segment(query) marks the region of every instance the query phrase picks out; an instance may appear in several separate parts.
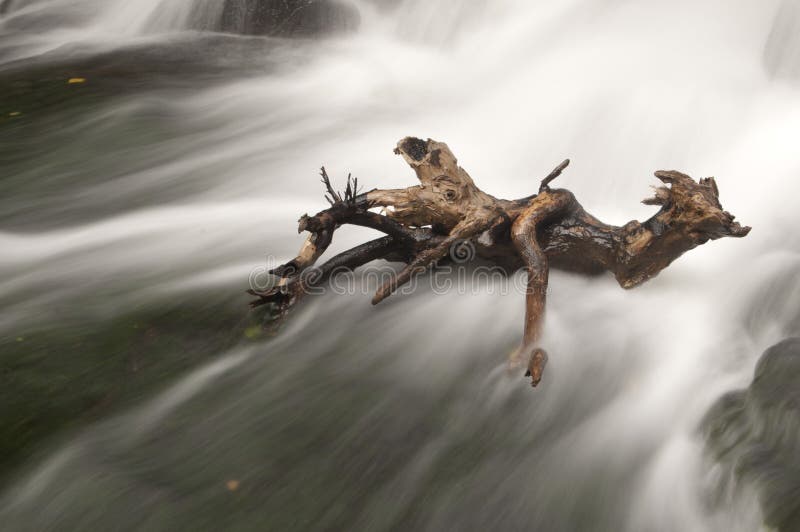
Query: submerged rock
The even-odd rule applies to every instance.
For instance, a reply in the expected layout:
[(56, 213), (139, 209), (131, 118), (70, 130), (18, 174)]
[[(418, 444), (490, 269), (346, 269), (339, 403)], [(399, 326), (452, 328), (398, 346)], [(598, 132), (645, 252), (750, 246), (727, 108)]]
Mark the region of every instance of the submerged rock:
[(703, 426), (708, 448), (713, 457), (724, 469), (727, 477), (753, 484), (758, 493), (766, 525), (783, 532), (800, 530), (800, 338), (789, 338), (769, 348), (762, 356), (757, 365), (753, 381), (747, 389), (727, 394), (714, 405), (704, 419)]
[(315, 37), (348, 32), (356, 30), (360, 22), (360, 16), (356, 7), (344, 0), (226, 0), (223, 10), (221, 26), (221, 31), (251, 35), (264, 35), (284, 37)]

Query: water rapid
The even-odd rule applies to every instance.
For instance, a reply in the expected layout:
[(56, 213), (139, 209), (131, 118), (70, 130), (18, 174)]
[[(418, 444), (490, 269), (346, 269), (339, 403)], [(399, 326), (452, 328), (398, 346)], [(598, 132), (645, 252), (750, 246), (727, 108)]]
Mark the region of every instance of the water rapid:
[[(97, 359), (107, 373), (87, 373), (85, 384), (154, 366), (146, 393), (130, 390), (118, 409), (101, 409), (117, 392), (97, 392), (98, 415), (67, 423), (16, 464), (0, 495), (0, 520), (8, 530), (341, 530), (756, 531), (764, 523), (757, 487), (741, 481), (720, 489), (720, 468), (708, 455), (699, 426), (706, 412), (725, 392), (748, 386), (761, 351), (788, 336), (800, 334), (796, 294), (800, 291), (799, 180), (800, 93), (792, 67), (800, 56), (795, 34), (800, 15), (788, 2), (729, 0), (562, 0), (558, 2), (405, 0), (394, 6), (359, 0), (359, 30), (324, 40), (288, 40), (217, 33), (223, 3), (210, 0), (10, 0), (0, 21), (0, 69), (6, 88), (0, 132), (5, 193), (0, 198), (0, 331), (6, 357), (35, 353), (50, 365)], [(482, 189), (501, 198), (533, 194), (539, 178), (566, 156), (574, 162), (560, 179), (594, 215), (612, 224), (650, 217), (653, 209), (638, 203), (655, 183), (653, 170), (674, 168), (718, 179), (723, 204), (754, 230), (747, 239), (717, 241), (692, 251), (642, 288), (623, 292), (613, 280), (551, 273), (546, 338), (551, 357), (546, 380), (536, 392), (504, 371), (505, 357), (521, 336), (524, 297), (488, 289), (434, 294), (424, 289), (370, 308), (368, 294), (326, 294), (310, 301), (275, 338), (236, 328), (248, 319), (243, 291), (254, 268), (293, 257), (303, 238), (294, 233), (298, 216), (325, 206), (316, 170), (324, 163), (337, 181), (351, 171), (369, 189), (411, 186), (413, 175), (391, 149), (406, 134), (446, 141)], [(347, 228), (334, 241), (335, 252), (371, 237), (370, 231)], [(33, 387), (30, 393), (58, 406), (67, 384)], [(168, 327), (145, 316), (177, 307)], [(82, 341), (111, 329), (125, 341)], [(86, 79), (79, 88), (51, 81), (61, 75)], [(41, 91), (32, 103), (18, 87)], [(157, 357), (181, 360), (164, 370)]]

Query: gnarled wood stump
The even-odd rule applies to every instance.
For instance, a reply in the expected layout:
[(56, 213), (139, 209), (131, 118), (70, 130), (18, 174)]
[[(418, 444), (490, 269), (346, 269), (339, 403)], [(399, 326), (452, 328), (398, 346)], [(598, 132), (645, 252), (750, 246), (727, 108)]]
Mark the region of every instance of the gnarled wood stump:
[[(527, 373), (535, 387), (540, 381), (548, 357), (539, 344), (544, 315), (549, 267), (592, 275), (609, 270), (624, 289), (635, 287), (651, 278), (685, 252), (708, 241), (727, 236), (744, 237), (751, 229), (740, 226), (719, 202), (716, 181), (711, 177), (697, 181), (678, 171), (659, 171), (654, 174), (667, 186), (657, 188), (653, 197), (644, 200), (644, 204), (661, 206), (659, 211), (645, 222), (632, 221), (620, 227), (602, 223), (584, 210), (570, 191), (548, 186), (570, 163), (566, 160), (541, 182), (538, 194), (517, 200), (498, 199), (480, 190), (444, 143), (408, 137), (399, 142), (395, 151), (402, 156), (415, 172), (421, 184), (403, 189), (359, 192), (357, 180), (348, 179), (344, 194), (335, 192), (323, 167), (322, 174), (330, 207), (311, 217), (304, 215), (299, 222), (299, 231), (311, 233), (295, 259), (269, 272), (281, 279), (270, 291), (249, 291), (259, 298), (251, 305), (275, 304), (282, 315), (314, 284), (319, 284), (335, 272), (355, 268), (379, 258), (406, 263), (405, 267), (379, 288), (372, 301), (376, 305), (416, 275), (447, 257), (452, 247), (468, 239), (474, 245), (477, 255), (510, 273), (524, 266), (528, 273), (525, 322), (522, 343), (511, 360), (528, 360)], [(343, 223), (370, 227), (388, 235), (337, 255), (319, 267), (313, 279), (300, 275), (320, 258), (331, 242), (334, 231)], [(371, 211), (381, 207), (382, 214)]]

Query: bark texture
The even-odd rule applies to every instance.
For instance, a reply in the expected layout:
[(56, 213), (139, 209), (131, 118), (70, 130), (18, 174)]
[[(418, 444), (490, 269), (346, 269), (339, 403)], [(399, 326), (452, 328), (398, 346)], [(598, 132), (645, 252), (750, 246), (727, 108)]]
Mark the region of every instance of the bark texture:
[[(479, 258), (495, 264), (509, 274), (524, 267), (528, 275), (524, 330), (521, 344), (510, 360), (512, 366), (525, 363), (533, 386), (540, 382), (548, 356), (540, 345), (550, 267), (590, 275), (610, 271), (623, 288), (632, 288), (650, 279), (685, 252), (708, 241), (727, 236), (745, 237), (751, 228), (740, 226), (720, 204), (717, 184), (712, 177), (696, 180), (678, 171), (659, 171), (654, 174), (664, 183), (643, 203), (661, 207), (655, 215), (644, 222), (632, 221), (622, 226), (607, 225), (586, 212), (568, 189), (550, 189), (550, 184), (570, 164), (567, 159), (542, 180), (537, 194), (518, 200), (497, 199), (479, 189), (445, 143), (408, 137), (399, 141), (395, 153), (400, 154), (415, 172), (420, 184), (406, 189), (358, 191), (358, 182), (348, 177), (346, 189), (342, 194), (335, 192), (323, 167), (322, 178), (330, 207), (312, 216), (304, 215), (299, 222), (299, 231), (310, 233), (296, 258), (270, 272), (280, 279), (270, 290), (250, 292), (259, 298), (252, 305), (274, 304), (282, 316), (313, 286), (323, 282), (334, 272), (355, 268), (379, 258), (406, 263), (405, 267), (376, 291), (372, 304), (383, 301), (411, 278), (448, 259), (450, 252), (466, 240), (470, 242)], [(335, 229), (345, 223), (375, 228), (387, 236), (346, 251), (317, 268), (313, 277), (302, 274), (322, 256), (331, 242)]]

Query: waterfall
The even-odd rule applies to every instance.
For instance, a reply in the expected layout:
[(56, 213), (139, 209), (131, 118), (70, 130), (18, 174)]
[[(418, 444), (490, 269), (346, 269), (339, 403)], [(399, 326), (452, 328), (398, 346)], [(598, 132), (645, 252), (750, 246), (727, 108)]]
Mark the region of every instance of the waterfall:
[(129, 34), (147, 34), (171, 32), (186, 30), (215, 30), (219, 28), (224, 2), (220, 0), (147, 0), (132, 2), (123, 0), (107, 10), (102, 22), (104, 28), (113, 32), (118, 31)]
[[(797, 80), (789, 73), (797, 52), (790, 2), (593, 0), (531, 1), (358, 0), (361, 28), (329, 40), (252, 38), (218, 32), (225, 2), (208, 0), (13, 0), (0, 20), (0, 79), (6, 93), (0, 130), (4, 191), (0, 196), (0, 347), (23, 359), (13, 371), (52, 371), (52, 380), (11, 379), (42, 410), (18, 421), (32, 432), (42, 418), (52, 425), (19, 461), (0, 494), (0, 522), (10, 529), (538, 530), (751, 532), (763, 524), (759, 487), (724, 474), (708, 455), (699, 427), (710, 407), (732, 390), (748, 388), (760, 352), (798, 330), (796, 299), (800, 253), (796, 140), (800, 130)], [(317, 171), (324, 163), (337, 185), (351, 171), (365, 187), (398, 188), (415, 184), (414, 176), (391, 149), (406, 134), (446, 141), (480, 188), (497, 197), (526, 197), (554, 165), (568, 156), (573, 162), (557, 183), (573, 191), (586, 209), (611, 224), (646, 219), (655, 211), (639, 201), (650, 194), (654, 169), (681, 169), (697, 177), (716, 176), (723, 204), (754, 230), (745, 240), (724, 239), (691, 251), (642, 288), (623, 292), (610, 277), (588, 279), (556, 271), (551, 276), (545, 337), (551, 363), (541, 388), (532, 392), (521, 375), (507, 375), (505, 357), (522, 335), (523, 296), (485, 290), (436, 294), (425, 288), (371, 308), (368, 293), (328, 294), (310, 299), (273, 337), (251, 329), (244, 292), (250, 273), (292, 257), (300, 244), (296, 219), (325, 207)], [(347, 227), (337, 234), (332, 253), (373, 237), (368, 230)], [(788, 495), (768, 507), (795, 504)]]

